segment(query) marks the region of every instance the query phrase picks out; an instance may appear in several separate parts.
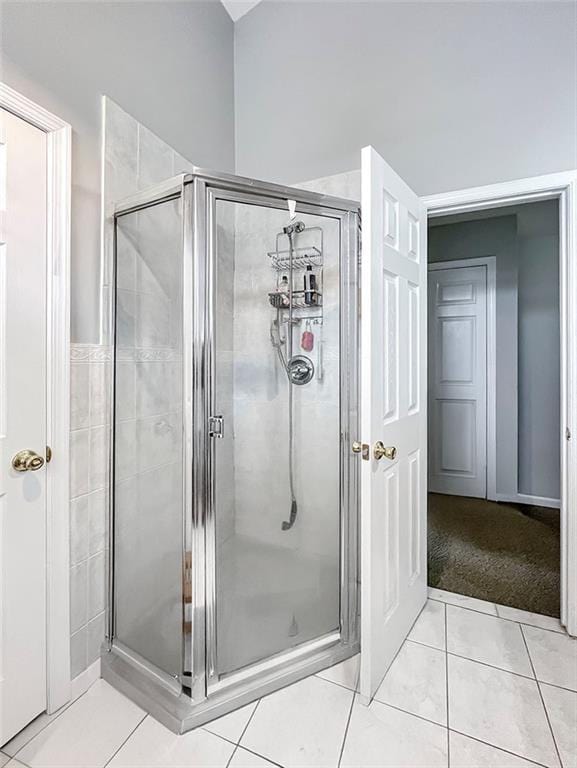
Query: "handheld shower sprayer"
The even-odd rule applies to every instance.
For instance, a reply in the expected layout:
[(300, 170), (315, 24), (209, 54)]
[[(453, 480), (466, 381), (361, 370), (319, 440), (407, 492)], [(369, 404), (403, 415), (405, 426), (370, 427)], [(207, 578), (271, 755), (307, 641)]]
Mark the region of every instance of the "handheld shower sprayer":
[(291, 500), (289, 519), (282, 522), (281, 529), (285, 531), (292, 529), (297, 517), (298, 507), (294, 487), (293, 465), (294, 461), (293, 408), (293, 379), (291, 373), (293, 363), (293, 305), (294, 235), (305, 231), (305, 225), (303, 221), (292, 221), (282, 229), (289, 241), (288, 313), (287, 348), (286, 368), (288, 379), (289, 439), (289, 481)]
[(283, 233), (290, 237), (294, 234), (297, 234), (303, 232), (305, 228), (304, 222), (300, 221), (295, 221), (297, 222), (292, 222), (283, 228)]

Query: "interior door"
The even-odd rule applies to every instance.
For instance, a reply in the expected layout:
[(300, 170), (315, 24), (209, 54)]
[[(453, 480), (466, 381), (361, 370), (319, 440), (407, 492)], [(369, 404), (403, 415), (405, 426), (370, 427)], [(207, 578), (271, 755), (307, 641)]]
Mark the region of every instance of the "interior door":
[(361, 498), (361, 660), (360, 692), (363, 703), (369, 702), (426, 600), (426, 277), (426, 213), (417, 196), (370, 146), (362, 151), (362, 218), (363, 224), (361, 338), (362, 356), (361, 411), (362, 449)]
[(46, 392), (46, 138), (44, 133), (9, 113), (0, 110), (0, 577), (0, 746), (46, 708), (46, 498), (45, 494)]
[(436, 269), (432, 264), (429, 279), (429, 490), (437, 493), (486, 498), (487, 428), (487, 360), (486, 303), (487, 267), (483, 266)]

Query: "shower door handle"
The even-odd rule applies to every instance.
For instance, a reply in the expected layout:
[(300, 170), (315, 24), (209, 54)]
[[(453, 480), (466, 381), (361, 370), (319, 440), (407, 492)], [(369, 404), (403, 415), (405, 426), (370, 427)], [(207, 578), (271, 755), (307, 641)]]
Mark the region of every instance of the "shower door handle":
[(224, 420), (223, 416), (219, 415), (220, 416), (213, 416), (209, 418), (209, 437), (216, 438), (224, 438)]

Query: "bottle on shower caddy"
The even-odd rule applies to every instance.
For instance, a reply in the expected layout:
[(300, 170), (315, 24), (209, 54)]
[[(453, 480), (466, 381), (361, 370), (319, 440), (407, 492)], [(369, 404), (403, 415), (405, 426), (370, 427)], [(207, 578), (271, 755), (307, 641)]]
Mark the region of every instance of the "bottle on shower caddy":
[(304, 298), (305, 304), (310, 306), (318, 304), (317, 295), (317, 282), (316, 275), (313, 273), (311, 265), (307, 265), (304, 277)]
[(283, 275), (280, 282), (279, 291), (281, 294), (281, 304), (284, 308), (289, 306), (289, 286), (288, 277), (285, 275)]

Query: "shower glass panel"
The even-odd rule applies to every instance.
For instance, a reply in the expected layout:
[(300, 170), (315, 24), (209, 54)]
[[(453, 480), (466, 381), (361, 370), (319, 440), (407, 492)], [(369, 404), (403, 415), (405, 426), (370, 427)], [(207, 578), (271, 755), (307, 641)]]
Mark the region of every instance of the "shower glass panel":
[[(223, 676), (340, 629), (340, 436), (339, 277), (340, 229), (339, 219), (299, 212), (297, 229), (291, 239), (282, 231), (290, 221), (287, 208), (215, 199), (213, 215), (215, 251), (214, 346), (215, 368), (215, 413), (222, 417), (222, 438), (214, 441), (214, 469), (216, 560), (216, 677)], [(302, 367), (302, 378), (289, 382), (290, 357)], [(317, 290), (305, 291), (305, 280), (312, 281)], [(293, 305), (289, 312), (289, 286)]]
[(182, 394), (182, 225), (180, 200), (170, 200), (118, 217), (116, 232), (116, 284), (114, 440), (114, 632), (116, 641), (138, 658), (173, 677), (182, 673), (183, 421)]

